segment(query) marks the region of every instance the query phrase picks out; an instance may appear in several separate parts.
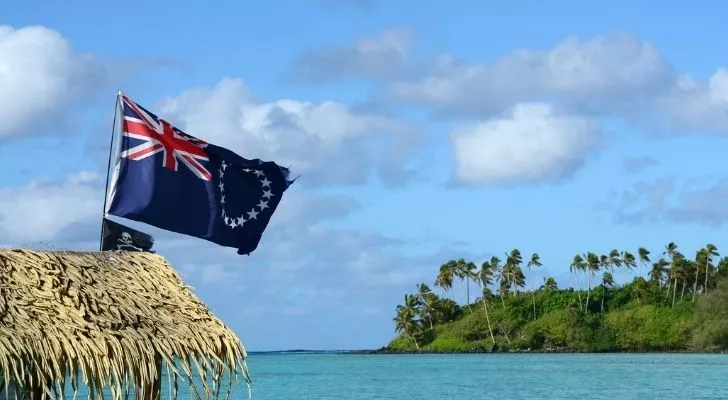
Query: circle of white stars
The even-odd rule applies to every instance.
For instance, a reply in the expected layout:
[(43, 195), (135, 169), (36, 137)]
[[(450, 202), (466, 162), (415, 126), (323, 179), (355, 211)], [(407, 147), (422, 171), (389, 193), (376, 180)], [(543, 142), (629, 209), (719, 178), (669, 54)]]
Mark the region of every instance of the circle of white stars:
[(268, 204), (273, 195), (270, 186), (271, 182), (262, 170), (246, 168), (243, 169), (243, 172), (254, 174), (256, 178), (259, 182), (262, 193), (259, 203), (251, 208), (250, 210), (241, 212), (240, 215), (232, 215), (227, 212), (225, 207), (226, 201), (224, 178), (225, 171), (229, 165), (223, 161), (219, 170), (219, 187), (221, 195), (220, 204), (221, 202), (221, 215), (226, 225), (233, 229), (237, 227), (243, 227), (245, 223), (252, 220), (256, 220), (258, 215), (266, 208), (270, 208)]

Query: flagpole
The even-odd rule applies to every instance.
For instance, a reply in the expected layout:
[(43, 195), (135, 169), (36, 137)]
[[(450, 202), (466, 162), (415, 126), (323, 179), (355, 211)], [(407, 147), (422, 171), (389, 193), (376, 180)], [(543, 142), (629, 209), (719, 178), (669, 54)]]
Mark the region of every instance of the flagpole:
[(108, 197), (109, 187), (111, 172), (111, 166), (113, 155), (113, 148), (119, 107), (119, 103), (121, 96), (121, 92), (117, 91), (115, 102), (114, 111), (109, 149), (109, 156), (108, 156), (106, 180), (101, 222), (101, 229), (99, 243), (99, 251), (103, 250), (103, 221), (106, 216)]

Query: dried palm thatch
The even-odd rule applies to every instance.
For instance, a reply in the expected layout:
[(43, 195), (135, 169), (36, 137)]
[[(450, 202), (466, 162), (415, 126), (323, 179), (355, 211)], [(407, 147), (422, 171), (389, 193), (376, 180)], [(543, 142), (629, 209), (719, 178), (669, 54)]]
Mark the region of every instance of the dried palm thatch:
[[(66, 383), (70, 383), (75, 397), (81, 381), (88, 387), (90, 397), (104, 398), (104, 390), (115, 399), (127, 398), (131, 392), (138, 399), (156, 399), (160, 396), (161, 371), (166, 369), (172, 396), (177, 398), (179, 378), (186, 381), (194, 398), (218, 398), (222, 392), (229, 398), (233, 384), (242, 376), (249, 388), (250, 380), (245, 362), (247, 354), (239, 338), (218, 319), (183, 282), (170, 265), (159, 255), (134, 252), (42, 252), (13, 249), (0, 250), (0, 379), (6, 396), (11, 383), (15, 388), (41, 390), (43, 398), (65, 398)], [(226, 376), (228, 384), (221, 383)]]

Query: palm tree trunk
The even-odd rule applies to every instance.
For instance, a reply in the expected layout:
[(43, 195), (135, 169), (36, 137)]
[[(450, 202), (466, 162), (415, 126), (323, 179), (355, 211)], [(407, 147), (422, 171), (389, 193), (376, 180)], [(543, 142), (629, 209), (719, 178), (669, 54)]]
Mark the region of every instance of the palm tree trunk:
[(469, 285), (470, 279), (468, 278), (466, 278), (466, 298), (467, 304), (470, 304), (469, 297)]
[(601, 300), (601, 313), (604, 313), (604, 297), (605, 297), (603, 293)]
[(589, 300), (590, 296), (591, 284), (591, 273), (590, 273), (587, 275), (588, 279), (588, 290), (587, 294), (586, 303), (584, 310), (585, 313), (588, 312)]
[(574, 290), (577, 292), (579, 304), (579, 309), (583, 308), (582, 307), (582, 303), (580, 291), (577, 287), (577, 283), (576, 276), (574, 273), (572, 276), (572, 281), (574, 284)]
[(699, 268), (696, 264), (696, 270), (694, 284), (693, 290), (692, 297), (691, 301), (694, 302), (696, 293), (697, 293), (697, 284), (699, 277)]
[(710, 255), (708, 255), (708, 260), (706, 261), (705, 272), (704, 290), (704, 294), (707, 294), (708, 290), (708, 279), (709, 267)]
[[(461, 279), (459, 283), (461, 288), (461, 291), (465, 292), (465, 290), (463, 286), (463, 279)], [(471, 306), (470, 308), (469, 300), (468, 302), (466, 298), (466, 306), (468, 309), (468, 310), (472, 311)], [(467, 295), (466, 296), (467, 298)]]
[(500, 327), (501, 332), (505, 338), (508, 344), (509, 344), (510, 346), (511, 342), (507, 333)]
[(674, 308), (676, 294), (677, 282), (677, 278), (674, 278), (674, 285), (673, 292), (672, 305)]
[(686, 280), (683, 280), (683, 282), (682, 287), (680, 300), (682, 301), (684, 296), (684, 293), (686, 284)]
[(532, 296), (533, 310), (533, 314), (534, 322), (536, 319), (536, 313), (535, 296), (535, 292), (533, 291), (531, 292)]
[(493, 332), (491, 326), (487, 305), (484, 298), (483, 300), (483, 305), (485, 313), (487, 325), (489, 330), (489, 333), (491, 337), (493, 344), (495, 344), (496, 343)]
[(417, 341), (415, 337), (413, 336), (415, 335), (409, 335), (411, 339), (414, 343), (417, 350), (419, 350), (419, 346)]

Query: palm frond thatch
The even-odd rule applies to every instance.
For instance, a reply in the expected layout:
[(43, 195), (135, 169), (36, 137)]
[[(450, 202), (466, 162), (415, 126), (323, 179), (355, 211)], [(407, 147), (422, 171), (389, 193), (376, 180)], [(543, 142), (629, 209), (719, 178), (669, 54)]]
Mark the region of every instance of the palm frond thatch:
[[(48, 397), (63, 392), (69, 379), (75, 393), (80, 380), (99, 398), (103, 398), (102, 391), (107, 388), (115, 400), (134, 391), (137, 398), (154, 398), (158, 396), (162, 366), (166, 367), (175, 398), (179, 379), (186, 380), (194, 398), (217, 398), (222, 393), (229, 395), (232, 384), (242, 376), (249, 386), (250, 380), (246, 364), (247, 353), (239, 338), (218, 319), (183, 282), (173, 268), (160, 255), (134, 252), (45, 252), (15, 249), (1, 249), (0, 255), (0, 381), (6, 394), (9, 384), (22, 388), (42, 388)], [(221, 385), (222, 379), (226, 374), (230, 380), (228, 385)]]

